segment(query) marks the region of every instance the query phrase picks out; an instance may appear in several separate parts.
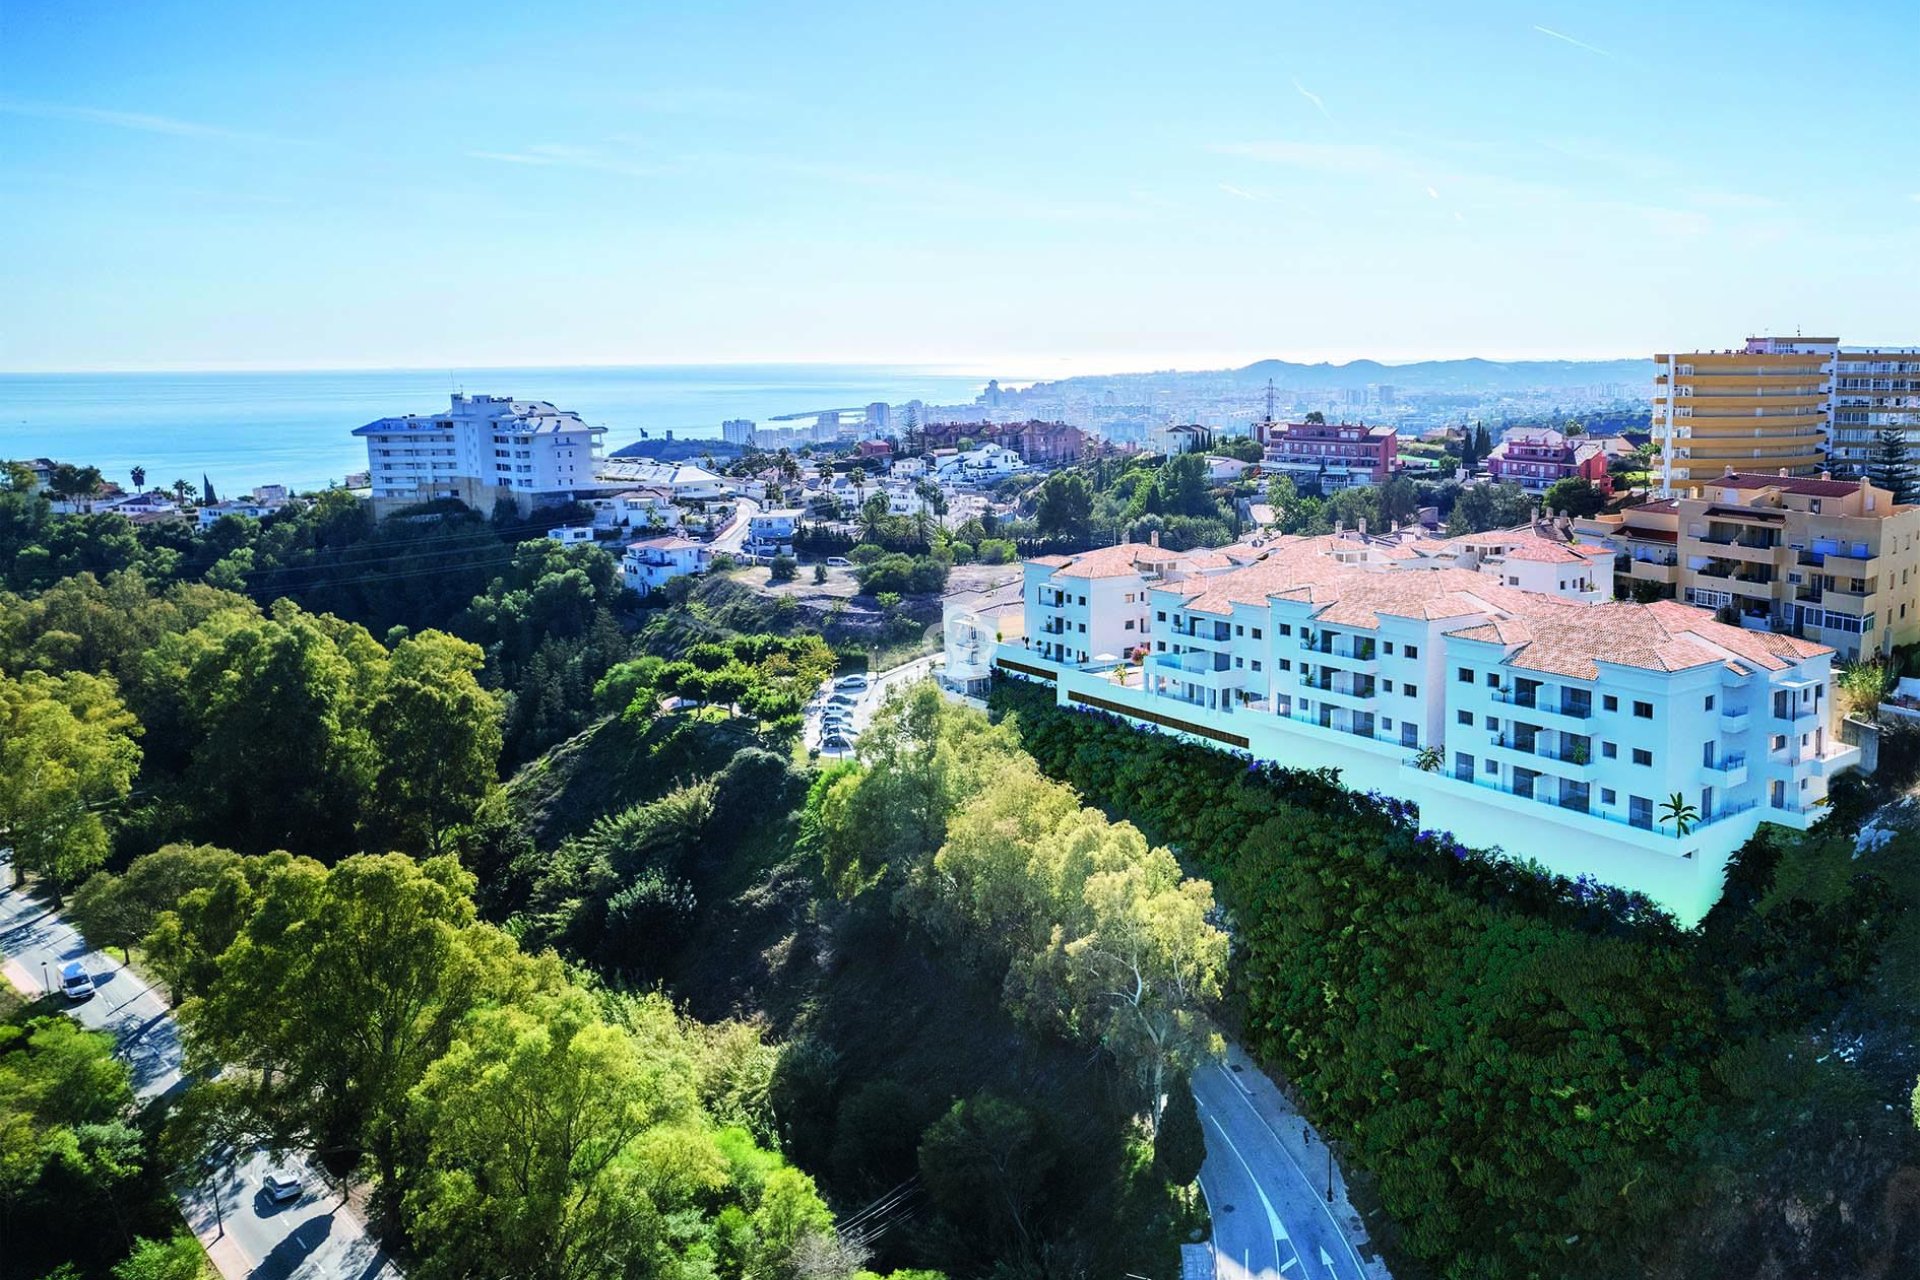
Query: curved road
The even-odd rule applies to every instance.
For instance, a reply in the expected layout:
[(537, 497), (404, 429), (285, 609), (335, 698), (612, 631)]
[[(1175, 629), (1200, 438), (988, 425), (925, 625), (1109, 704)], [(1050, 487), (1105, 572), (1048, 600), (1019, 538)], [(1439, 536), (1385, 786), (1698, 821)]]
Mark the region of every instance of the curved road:
[(1215, 1276), (1223, 1280), (1251, 1277), (1291, 1280), (1384, 1280), (1388, 1273), (1380, 1261), (1362, 1256), (1365, 1234), (1336, 1173), (1334, 1203), (1328, 1204), (1326, 1148), (1316, 1137), (1308, 1141), (1304, 1124), (1276, 1088), (1236, 1046), (1225, 1059), (1196, 1070), (1192, 1083), (1206, 1142), (1206, 1156), (1199, 1179), (1212, 1217)]

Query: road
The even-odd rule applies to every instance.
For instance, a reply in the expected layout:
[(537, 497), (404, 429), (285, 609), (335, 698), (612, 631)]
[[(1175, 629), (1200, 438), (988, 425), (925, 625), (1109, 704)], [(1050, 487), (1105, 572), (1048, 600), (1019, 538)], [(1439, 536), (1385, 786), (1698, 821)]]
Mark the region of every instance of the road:
[[(199, 1187), (182, 1195), (182, 1212), (226, 1280), (398, 1280), (400, 1275), (351, 1212), (340, 1208), (302, 1161), (274, 1159), (255, 1151), (219, 1180), (217, 1212), (213, 1187)], [(106, 953), (90, 950), (76, 930), (43, 902), (13, 888), (10, 856), (0, 851), (0, 913), (0, 945), (6, 978), (25, 995), (37, 996), (58, 985), (61, 965), (81, 959), (97, 980), (93, 999), (65, 1007), (84, 1026), (114, 1035), (119, 1056), (128, 1064), (137, 1098), (143, 1105), (173, 1090), (181, 1083), (182, 1043), (166, 1000)], [(299, 1200), (275, 1206), (259, 1191), (265, 1174), (277, 1167), (299, 1168), (305, 1175), (306, 1188)]]
[(708, 546), (713, 554), (725, 553), (734, 556), (739, 556), (750, 531), (752, 517), (760, 511), (760, 506), (755, 500), (741, 496), (735, 499), (737, 506), (737, 518), (725, 533), (714, 539)]
[(1216, 1276), (1223, 1280), (1276, 1277), (1286, 1280), (1387, 1280), (1387, 1271), (1377, 1258), (1364, 1258), (1365, 1230), (1346, 1199), (1343, 1182), (1336, 1176), (1334, 1203), (1328, 1204), (1326, 1147), (1317, 1137), (1308, 1141), (1304, 1123), (1278, 1090), (1236, 1046), (1223, 1061), (1198, 1069), (1192, 1080), (1207, 1149), (1200, 1180), (1212, 1218)]

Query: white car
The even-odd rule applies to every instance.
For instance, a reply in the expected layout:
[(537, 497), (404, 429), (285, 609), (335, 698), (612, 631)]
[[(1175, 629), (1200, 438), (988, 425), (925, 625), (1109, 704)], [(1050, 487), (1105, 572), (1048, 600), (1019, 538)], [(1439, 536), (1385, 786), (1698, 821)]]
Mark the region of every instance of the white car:
[(848, 558), (840, 556), (831, 556), (826, 559), (825, 564), (830, 567), (845, 568), (851, 567), (852, 563)]
[(869, 686), (869, 677), (863, 674), (852, 674), (838, 678), (835, 682), (835, 688), (841, 690), (866, 690)]
[(95, 980), (88, 972), (82, 962), (74, 961), (61, 966), (62, 992), (68, 1000), (77, 1003), (91, 999), (95, 994)]
[(281, 1170), (277, 1170), (268, 1174), (263, 1180), (262, 1186), (271, 1201), (278, 1203), (283, 1203), (299, 1198), (303, 1188), (303, 1181), (297, 1173)]

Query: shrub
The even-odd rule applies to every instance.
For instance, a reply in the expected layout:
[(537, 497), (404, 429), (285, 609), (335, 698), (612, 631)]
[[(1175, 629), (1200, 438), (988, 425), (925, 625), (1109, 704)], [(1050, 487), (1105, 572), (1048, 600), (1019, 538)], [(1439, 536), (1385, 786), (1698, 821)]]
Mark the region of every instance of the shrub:
[(1018, 555), (1016, 544), (1008, 539), (988, 538), (982, 540), (978, 546), (978, 559), (983, 563), (993, 565), (1011, 563)]
[(781, 583), (793, 581), (797, 576), (797, 562), (793, 556), (783, 554), (774, 556), (770, 565), (770, 582)]
[(871, 543), (862, 543), (853, 547), (848, 553), (848, 558), (858, 565), (864, 566), (880, 558), (886, 554), (883, 548)]

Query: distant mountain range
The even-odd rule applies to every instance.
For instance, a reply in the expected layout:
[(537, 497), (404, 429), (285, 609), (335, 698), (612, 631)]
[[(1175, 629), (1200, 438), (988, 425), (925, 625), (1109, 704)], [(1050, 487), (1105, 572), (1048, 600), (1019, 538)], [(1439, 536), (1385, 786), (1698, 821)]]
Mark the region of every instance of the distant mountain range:
[(1304, 364), (1275, 359), (1259, 361), (1231, 372), (1234, 379), (1261, 385), (1271, 378), (1277, 385), (1290, 388), (1335, 390), (1387, 383), (1400, 391), (1425, 392), (1519, 391), (1530, 388), (1622, 383), (1640, 386), (1651, 382), (1656, 368), (1652, 360), (1550, 360), (1501, 362), (1475, 358), (1388, 365), (1368, 358), (1341, 364), (1325, 363)]

